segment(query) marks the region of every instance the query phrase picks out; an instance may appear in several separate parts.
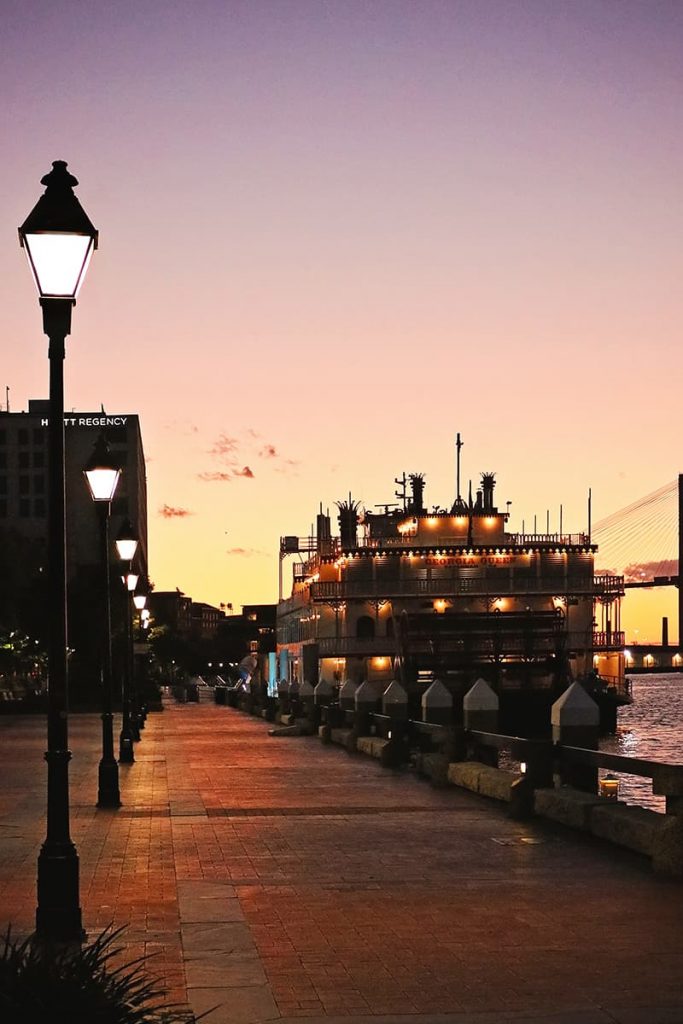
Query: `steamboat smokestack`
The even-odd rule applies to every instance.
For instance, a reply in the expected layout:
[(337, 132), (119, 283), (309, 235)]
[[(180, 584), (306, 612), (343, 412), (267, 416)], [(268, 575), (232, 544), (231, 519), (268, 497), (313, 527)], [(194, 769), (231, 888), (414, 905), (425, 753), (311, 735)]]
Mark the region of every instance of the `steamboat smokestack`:
[(331, 545), (331, 522), (329, 512), (327, 514), (323, 513), (322, 504), (316, 518), (316, 544), (318, 552), (322, 554), (329, 552)]
[(359, 503), (352, 501), (350, 494), (348, 501), (335, 502), (339, 510), (338, 519), (341, 543), (342, 548), (351, 548), (357, 546), (357, 538), (358, 514)]
[(492, 512), (496, 511), (494, 505), (495, 473), (486, 472), (481, 474), (481, 484), (483, 496), (483, 511)]
[(425, 483), (424, 474), (410, 474), (409, 478), (411, 487), (412, 497), (410, 511), (414, 514), (420, 514), (424, 512), (424, 506), (423, 499)]

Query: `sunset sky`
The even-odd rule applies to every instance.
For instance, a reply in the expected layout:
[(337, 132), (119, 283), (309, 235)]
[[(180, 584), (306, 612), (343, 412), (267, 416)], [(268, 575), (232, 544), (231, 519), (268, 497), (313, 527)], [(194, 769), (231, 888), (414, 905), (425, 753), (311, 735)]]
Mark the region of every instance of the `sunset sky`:
[[(368, 506), (393, 499), (394, 479), (404, 470), (426, 472), (428, 504), (448, 505), (454, 499), (454, 437), (462, 432), (464, 481), (484, 470), (497, 471), (499, 505), (511, 500), (513, 530), (563, 508), (565, 529), (585, 529), (587, 490), (592, 487), (594, 521), (673, 480), (683, 468), (681, 446), (683, 182), (683, 3), (654, 0), (447, 0), (162, 0), (24, 0), (3, 4), (0, 43), (0, 120), (4, 173), (0, 192), (1, 390), (16, 412), (47, 393), (47, 358), (36, 295), (15, 231), (42, 191), (39, 181), (55, 159), (67, 160), (101, 240), (74, 315), (66, 362), (66, 408), (140, 414), (148, 468), (151, 575), (159, 589), (179, 587), (198, 601), (239, 603), (276, 600), (278, 537), (307, 532), (317, 509), (351, 492)], [(626, 599), (628, 637), (657, 639), (661, 614), (675, 618), (675, 592), (659, 590)], [(649, 559), (646, 536), (633, 557)]]

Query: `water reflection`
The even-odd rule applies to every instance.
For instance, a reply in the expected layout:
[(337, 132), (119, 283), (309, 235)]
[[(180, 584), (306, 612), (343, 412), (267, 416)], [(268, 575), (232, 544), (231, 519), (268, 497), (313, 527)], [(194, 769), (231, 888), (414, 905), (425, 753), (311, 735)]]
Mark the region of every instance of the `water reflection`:
[[(618, 735), (601, 739), (600, 747), (604, 750), (629, 756), (683, 765), (683, 674), (637, 676), (633, 677), (633, 705), (619, 710)], [(620, 774), (620, 799), (659, 811), (664, 812), (664, 798), (652, 795), (651, 780)]]

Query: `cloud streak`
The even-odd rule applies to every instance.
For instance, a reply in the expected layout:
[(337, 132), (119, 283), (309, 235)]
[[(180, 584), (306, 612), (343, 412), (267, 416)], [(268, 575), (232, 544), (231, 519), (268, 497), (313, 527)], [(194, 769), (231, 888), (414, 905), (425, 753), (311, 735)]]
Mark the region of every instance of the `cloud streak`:
[(219, 468), (204, 470), (196, 474), (204, 482), (230, 482), (239, 478), (254, 479), (255, 474), (252, 468), (254, 458), (261, 460), (272, 466), (275, 472), (286, 474), (294, 472), (299, 463), (293, 459), (284, 457), (274, 443), (264, 441), (262, 435), (248, 427), (238, 437), (224, 432), (220, 433), (211, 447), (205, 452), (218, 463)]
[(224, 434), (220, 434), (212, 448), (208, 450), (208, 454), (225, 461), (233, 461), (239, 448), (239, 440)]
[(639, 563), (631, 563), (624, 568), (623, 573), (626, 582), (639, 582), (652, 579), (656, 576), (669, 576), (678, 574), (678, 562), (675, 558), (656, 562), (654, 561)]
[(195, 514), (191, 510), (181, 507), (164, 504), (158, 509), (158, 515), (165, 519), (182, 518)]
[(197, 477), (204, 482), (229, 482), (237, 478), (254, 479), (254, 474), (248, 465), (243, 467), (219, 471), (204, 471), (197, 474)]
[(265, 556), (268, 554), (260, 549), (237, 547), (233, 547), (226, 550), (227, 555), (243, 557)]

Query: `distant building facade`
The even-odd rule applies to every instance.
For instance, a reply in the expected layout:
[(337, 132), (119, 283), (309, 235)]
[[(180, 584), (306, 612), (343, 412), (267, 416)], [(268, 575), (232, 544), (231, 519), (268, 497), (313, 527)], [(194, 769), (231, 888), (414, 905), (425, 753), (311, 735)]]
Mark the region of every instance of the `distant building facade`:
[[(148, 564), (146, 471), (139, 419), (135, 414), (111, 414), (103, 412), (69, 412), (64, 414), (65, 430), (65, 459), (67, 571), (71, 579), (81, 567), (97, 566), (100, 562), (98, 523), (83, 472), (99, 434), (104, 432), (113, 455), (119, 460), (122, 470), (115, 499), (112, 504), (111, 533), (113, 539), (126, 517), (137, 531), (139, 542), (136, 564), (140, 572), (146, 573)], [(28, 412), (0, 412), (0, 532), (8, 536), (15, 534), (45, 546), (47, 533), (47, 481), (49, 402), (45, 400), (30, 400)]]
[(238, 662), (248, 653), (268, 654), (275, 651), (276, 629), (276, 604), (253, 604), (242, 606), (242, 615), (227, 615), (221, 623), (218, 636), (221, 654), (227, 662)]
[(192, 629), (192, 599), (179, 590), (169, 591), (155, 591), (148, 596), (147, 606), (156, 625), (165, 626), (173, 633), (183, 639), (189, 639)]
[(191, 608), (192, 626), (192, 638), (197, 641), (211, 641), (216, 638), (221, 621), (225, 618), (225, 613), (220, 609), (203, 602), (192, 602)]

